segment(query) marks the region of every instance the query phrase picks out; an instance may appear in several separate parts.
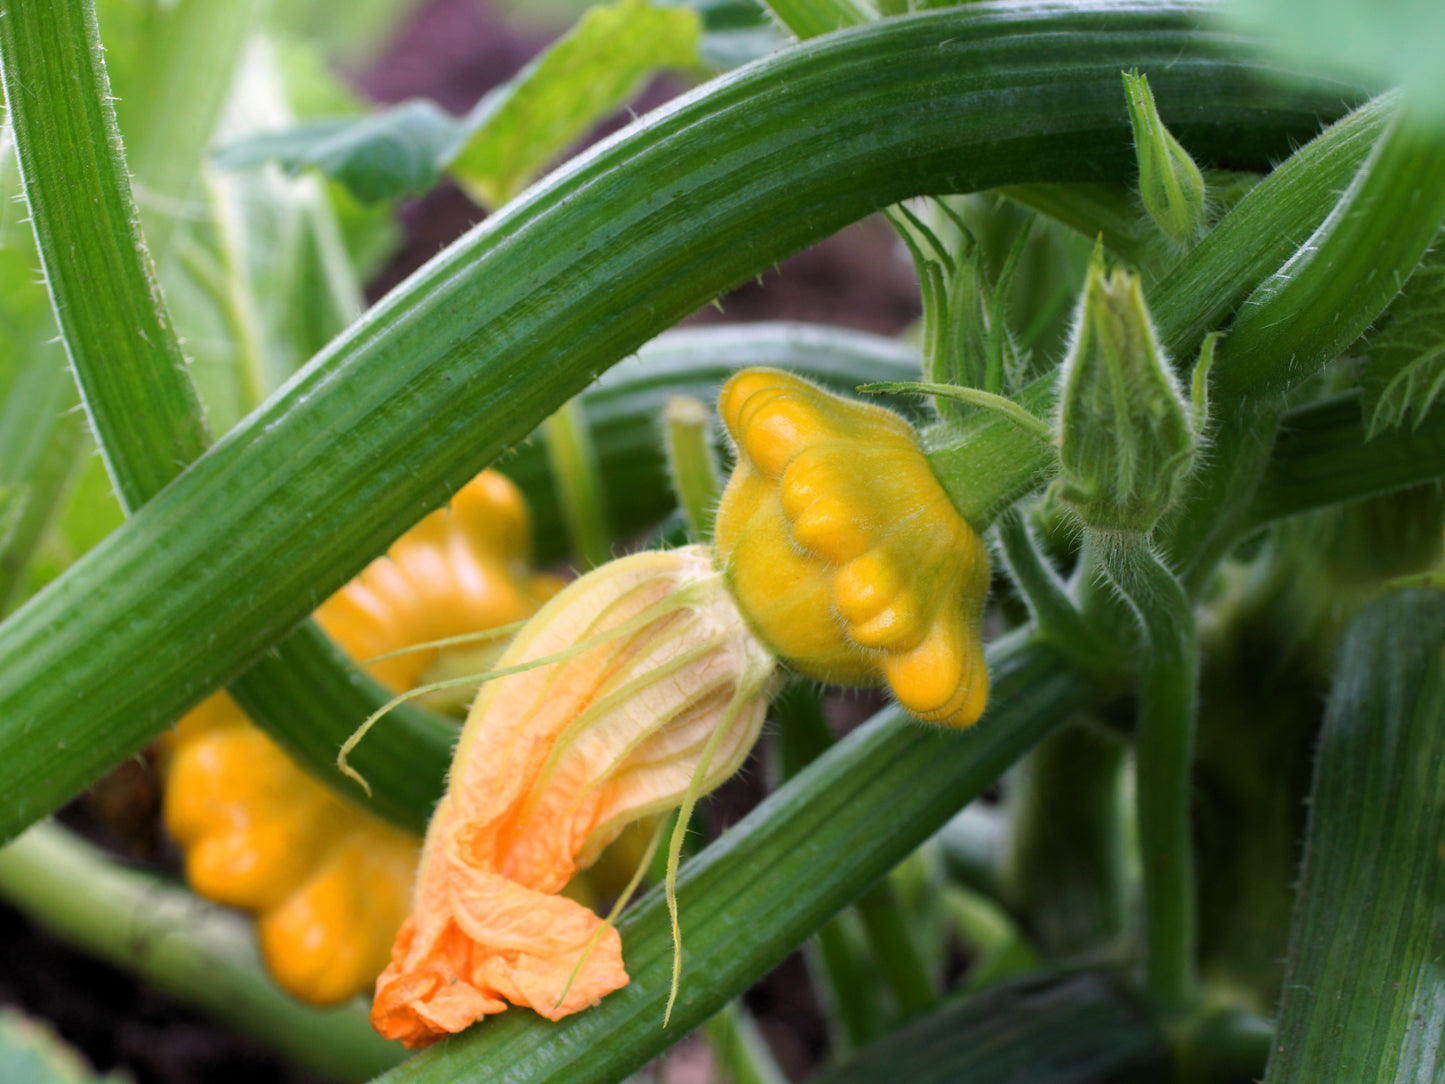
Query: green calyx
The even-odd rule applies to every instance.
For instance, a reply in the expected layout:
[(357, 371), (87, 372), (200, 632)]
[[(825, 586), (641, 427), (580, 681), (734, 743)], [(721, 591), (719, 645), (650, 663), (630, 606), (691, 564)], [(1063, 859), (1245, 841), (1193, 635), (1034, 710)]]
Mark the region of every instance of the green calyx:
[(1189, 154), (1167, 129), (1160, 118), (1147, 77), (1136, 72), (1123, 72), (1122, 75), (1139, 168), (1139, 191), (1145, 209), (1162, 232), (1175, 242), (1186, 242), (1198, 234), (1205, 221), (1205, 186), (1202, 173)]
[(1057, 493), (1092, 528), (1148, 532), (1175, 499), (1193, 461), (1194, 435), (1186, 405), (1151, 323), (1138, 277), (1119, 269), (1107, 275), (1097, 260), (1088, 272), (1076, 319), (1074, 339), (1062, 371), (1059, 420), (1061, 473)]

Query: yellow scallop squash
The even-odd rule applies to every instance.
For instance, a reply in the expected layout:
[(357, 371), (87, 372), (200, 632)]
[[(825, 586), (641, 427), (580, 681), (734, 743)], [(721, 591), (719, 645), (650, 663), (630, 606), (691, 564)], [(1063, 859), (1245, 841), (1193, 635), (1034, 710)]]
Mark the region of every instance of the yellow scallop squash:
[[(409, 906), (420, 841), (343, 801), (296, 765), (222, 693), (217, 693), (181, 720), (172, 742), (164, 811), (167, 827), (184, 850), (187, 877), (200, 895), (255, 913), (263, 957), (280, 986), (314, 1004), (332, 1004), (369, 989), (388, 961), (391, 944)], [(319, 623), (353, 658), (366, 659), (421, 643), (516, 622), (528, 615), (559, 586), (552, 578), (531, 576), (526, 561), (530, 533), (526, 506), (515, 486), (499, 474), (487, 470), (462, 489), (447, 507), (427, 516), (315, 612)], [(373, 677), (398, 691), (415, 687), (438, 662), (438, 649), (424, 649), (379, 661), (368, 668)]]
[(887, 684), (902, 705), (919, 718), (952, 726), (971, 725), (984, 711), (987, 689), (980, 630), (989, 579), (988, 555), (976, 532), (958, 513), (934, 475), (909, 423), (887, 409), (837, 397), (787, 372), (751, 368), (734, 376), (721, 392), (720, 413), (737, 447), (737, 465), (721, 499), (716, 525), (716, 549), (738, 603), (765, 643), (803, 675), (838, 684)]

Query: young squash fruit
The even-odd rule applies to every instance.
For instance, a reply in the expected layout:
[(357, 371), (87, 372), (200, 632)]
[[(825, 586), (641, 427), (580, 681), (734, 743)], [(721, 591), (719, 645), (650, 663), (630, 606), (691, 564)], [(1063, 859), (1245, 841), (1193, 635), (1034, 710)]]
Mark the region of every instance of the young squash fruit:
[(919, 718), (949, 726), (968, 726), (981, 716), (988, 692), (980, 629), (989, 581), (989, 559), (980, 537), (952, 506), (906, 420), (883, 408), (834, 396), (793, 375), (769, 369), (748, 369), (731, 378), (720, 395), (720, 414), (737, 447), (737, 465), (722, 497), (716, 521), (716, 549), (736, 600), (765, 643), (805, 676), (848, 686), (886, 682), (903, 707)]
[[(347, 803), (303, 771), (223, 693), (215, 694), (180, 721), (171, 744), (164, 812), (166, 826), (184, 850), (187, 877), (195, 891), (211, 900), (254, 912), (263, 958), (279, 985), (313, 1005), (333, 1004), (369, 989), (387, 963), (393, 938), (409, 908), (411, 885), (420, 852), (420, 841)], [(560, 586), (553, 577), (531, 575), (526, 562), (531, 528), (521, 493), (499, 473), (485, 471), (461, 490), (447, 507), (429, 515), (316, 611), (316, 620), (351, 657), (365, 659), (434, 640), (509, 624), (524, 618)], [(367, 668), (373, 677), (397, 691), (414, 688), (444, 661), (434, 647), (382, 659)]]

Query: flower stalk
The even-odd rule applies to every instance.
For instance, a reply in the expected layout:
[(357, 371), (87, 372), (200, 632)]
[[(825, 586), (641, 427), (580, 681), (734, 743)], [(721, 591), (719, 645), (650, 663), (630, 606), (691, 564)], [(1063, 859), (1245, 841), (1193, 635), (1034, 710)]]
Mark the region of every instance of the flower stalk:
[(1148, 989), (1166, 1006), (1179, 1010), (1194, 1000), (1197, 929), (1193, 844), (1189, 816), (1199, 660), (1198, 631), (1191, 604), (1180, 582), (1153, 551), (1144, 536), (1134, 531), (1091, 536), (1107, 575), (1129, 603), (1143, 630), (1135, 736), (1136, 808), (1143, 871), (1145, 978)]

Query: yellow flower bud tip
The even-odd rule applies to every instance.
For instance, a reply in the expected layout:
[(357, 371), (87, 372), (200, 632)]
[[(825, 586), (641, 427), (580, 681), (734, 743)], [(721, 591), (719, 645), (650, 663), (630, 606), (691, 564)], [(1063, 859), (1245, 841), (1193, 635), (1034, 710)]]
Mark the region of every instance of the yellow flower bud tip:
[(733, 376), (720, 395), (720, 413), (738, 450), (737, 464), (720, 503), (716, 531), (718, 553), (740, 608), (765, 642), (801, 674), (842, 685), (887, 682), (902, 705), (918, 717), (952, 726), (970, 725), (983, 712), (988, 684), (981, 648), (981, 624), (989, 577), (988, 558), (981, 540), (948, 500), (907, 422), (881, 406), (842, 399), (788, 373), (752, 368)]
[(637, 554), (602, 565), (560, 591), (519, 632), (474, 703), (455, 754), (447, 791), (431, 823), (410, 916), (397, 937), (390, 965), (378, 981), (372, 1019), (381, 1034), (421, 1047), (515, 1003), (555, 1020), (579, 1010), (628, 982), (616, 929), (559, 892), (627, 823), (679, 804), (717, 785), (740, 766), (762, 725), (776, 660), (748, 629), (706, 547), (693, 547)]

